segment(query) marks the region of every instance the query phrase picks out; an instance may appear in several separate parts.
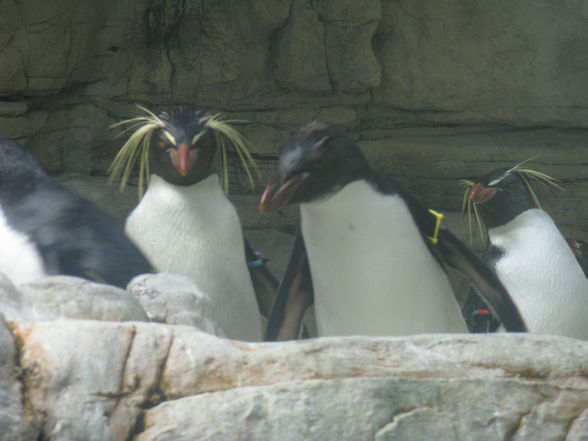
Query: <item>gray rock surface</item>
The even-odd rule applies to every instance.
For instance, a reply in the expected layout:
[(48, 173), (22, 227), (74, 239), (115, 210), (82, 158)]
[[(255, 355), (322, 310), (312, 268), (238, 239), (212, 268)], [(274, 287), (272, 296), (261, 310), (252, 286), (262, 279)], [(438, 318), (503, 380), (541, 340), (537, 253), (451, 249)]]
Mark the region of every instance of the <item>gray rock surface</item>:
[(143, 307), (150, 321), (161, 323), (192, 326), (198, 329), (222, 337), (226, 336), (213, 319), (213, 304), (208, 296), (200, 290), (194, 281), (184, 276), (167, 273), (159, 273), (157, 274), (147, 274), (135, 277), (128, 285), (127, 290)]
[(63, 318), (80, 318), (98, 320), (121, 321), (147, 321), (148, 317), (138, 301), (124, 290), (113, 286), (91, 282), (87, 280), (68, 276), (52, 276), (43, 278), (36, 281), (24, 284), (16, 288), (4, 277), (0, 275), (0, 311), (9, 320), (39, 321), (44, 320), (55, 320)]
[(551, 440), (562, 439), (581, 441), (588, 422), (588, 402), (582, 389), (570, 390), (544, 385), (531, 384), (518, 380), (473, 379), (469, 380), (445, 380), (390, 378), (345, 378), (347, 379), (306, 381), (252, 388), (244, 388), (211, 394), (193, 396), (164, 403), (148, 411), (145, 420), (146, 431), (136, 439), (143, 441), (167, 439), (180, 441), (198, 439), (221, 440), (225, 439), (308, 440), (367, 440), (383, 441), (400, 440), (468, 440), (472, 441), (502, 439)]
[[(382, 2), (385, 11), (382, 20), (387, 26), (381, 33), (376, 52), (383, 66), (382, 85), (374, 91), (374, 102), (412, 111), (424, 111), (423, 119), (440, 117), (443, 121), (478, 122), (506, 121), (517, 126), (528, 126), (542, 122), (547, 125), (585, 126), (587, 115), (588, 90), (585, 86), (588, 58), (584, 49), (588, 36), (584, 7), (578, 2), (563, 3), (556, 0), (541, 0), (533, 4), (514, 4), (506, 0), (486, 2), (447, 0), (401, 0), (393, 2)], [(578, 111), (570, 111), (573, 105), (579, 105)]]
[(25, 395), (20, 380), (20, 373), (18, 369), (17, 351), (17, 347), (1, 313), (0, 315), (0, 440), (5, 441), (23, 441), (36, 439), (35, 428), (27, 424), (24, 417), (23, 401), (20, 399)]
[[(123, 323), (69, 320), (29, 324), (13, 322), (9, 325), (18, 348), (16, 362), (21, 372), (27, 423), (41, 438), (99, 440), (123, 439), (158, 440), (206, 439), (359, 440), (425, 439), (452, 440), (507, 439), (536, 441), (549, 440), (582, 440), (588, 423), (588, 342), (565, 338), (533, 335), (427, 335), (398, 338), (325, 338), (287, 343), (253, 344), (221, 339), (188, 327), (149, 323)], [(21, 397), (13, 394), (9, 398), (20, 403)]]
[(319, 0), (268, 0), (213, 2), (120, 1), (101, 8), (88, 0), (47, 5), (37, 0), (19, 2), (0, 0), (0, 134), (20, 138), (50, 171), (116, 216), (119, 222), (136, 201), (134, 187), (119, 195), (114, 188), (101, 194), (107, 169), (122, 141), (108, 125), (138, 113), (134, 103), (148, 105), (193, 103), (243, 121), (237, 127), (257, 145), (261, 182), (250, 190), (243, 174), (234, 169), (233, 198), (244, 219), (245, 229), (265, 229), (269, 241), (276, 231), (290, 234), (298, 216), (287, 209), (282, 217), (254, 215), (255, 203), (275, 166), (276, 151), (295, 127), (317, 117), (344, 127), (357, 137), (376, 166), (399, 180), (433, 208), (449, 212), (459, 211), (461, 192), (457, 180), (482, 175), (494, 168), (538, 156), (532, 165), (565, 181), (566, 193), (545, 194), (546, 207), (567, 235), (588, 236), (586, 193), (588, 150), (588, 60), (585, 49), (588, 33), (585, 1), (540, 0), (536, 3), (488, 2), (445, 0)]

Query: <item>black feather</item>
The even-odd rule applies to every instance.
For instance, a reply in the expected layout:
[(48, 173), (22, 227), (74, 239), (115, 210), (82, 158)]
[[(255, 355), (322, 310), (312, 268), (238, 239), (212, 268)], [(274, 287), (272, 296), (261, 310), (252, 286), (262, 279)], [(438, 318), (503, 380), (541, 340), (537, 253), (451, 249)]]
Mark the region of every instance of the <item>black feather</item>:
[[(0, 204), (10, 226), (30, 238), (42, 257), (46, 272), (51, 275), (62, 274), (100, 281), (124, 288), (134, 276), (152, 271), (151, 265), (109, 216), (89, 201), (68, 191), (46, 174), (30, 153), (12, 139), (0, 138)], [(0, 248), (1, 253), (10, 253), (10, 250)]]

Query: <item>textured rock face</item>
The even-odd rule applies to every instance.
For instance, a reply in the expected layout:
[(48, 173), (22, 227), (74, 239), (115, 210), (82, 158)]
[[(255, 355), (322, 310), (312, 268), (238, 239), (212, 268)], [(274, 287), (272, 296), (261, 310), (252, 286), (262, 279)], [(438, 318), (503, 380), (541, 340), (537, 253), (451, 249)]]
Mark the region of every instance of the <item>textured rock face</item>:
[[(23, 2), (0, 0), (0, 134), (22, 139), (51, 172), (60, 173), (64, 179), (83, 181), (91, 174), (102, 178), (120, 143), (107, 128), (111, 123), (138, 113), (133, 104), (197, 104), (249, 122), (238, 126), (268, 158), (260, 162), (264, 181), (275, 163), (275, 152), (294, 127), (318, 117), (347, 128), (366, 143), (368, 151), (378, 144), (381, 168), (394, 175), (430, 205), (448, 211), (459, 211), (460, 180), (541, 154), (536, 167), (565, 180), (568, 192), (548, 197), (553, 217), (565, 226), (566, 234), (586, 235), (588, 212), (578, 205), (586, 191), (587, 171), (582, 165), (587, 159), (588, 101), (587, 12), (584, 0), (541, 0), (531, 3), (503, 0), (488, 2), (445, 0), (318, 0), (229, 0), (222, 2), (188, 2), (155, 0), (94, 2), (66, 0), (50, 5), (38, 0)], [(130, 196), (102, 196), (82, 182), (83, 194), (95, 195), (122, 218), (121, 197), (125, 202)], [(281, 229), (284, 219), (270, 216), (265, 229)], [(243, 178), (233, 189), (249, 192)]]
[[(540, 120), (550, 125), (566, 119), (570, 126), (578, 125), (585, 126), (588, 96), (585, 80), (588, 66), (586, 52), (582, 49), (588, 37), (585, 12), (578, 2), (564, 4), (558, 1), (542, 0), (532, 6), (503, 1), (478, 3), (468, 1), (444, 0), (435, 2), (427, 0), (402, 0), (398, 2), (384, 2), (387, 6), (384, 20), (389, 26), (390, 34), (382, 38), (379, 54), (385, 76), (381, 86), (374, 95), (378, 103), (389, 104), (405, 109), (434, 109), (439, 112), (451, 112), (453, 117), (475, 121), (508, 121), (517, 125), (529, 125)], [(561, 109), (578, 105), (584, 108), (574, 115)]]
[(213, 315), (213, 304), (210, 298), (189, 278), (179, 275), (164, 273), (137, 276), (129, 283), (127, 290), (144, 308), (150, 321), (169, 324), (188, 325), (209, 333), (219, 336), (224, 337), (224, 333), (212, 319)]
[(112, 286), (95, 283), (80, 278), (65, 276), (54, 276), (43, 278), (37, 281), (21, 285), (17, 288), (13, 286), (7, 278), (0, 274), (0, 311), (8, 320), (23, 320), (27, 321), (52, 320), (63, 318), (80, 318), (100, 320), (125, 321), (147, 321), (147, 315), (137, 300), (122, 289)]
[(0, 441), (69, 440), (107, 441), (122, 440), (229, 440), (237, 439), (300, 440), (373, 440), (446, 439), (583, 440), (588, 432), (588, 343), (568, 338), (518, 334), (470, 335), (427, 335), (398, 338), (324, 338), (282, 343), (247, 343), (216, 337), (224, 333), (211, 319), (211, 302), (189, 279), (171, 274), (141, 275), (130, 282), (127, 291), (70, 277), (50, 277), (15, 288), (3, 277), (0, 283)]
[[(11, 323), (5, 347), (15, 343), (17, 356), (4, 358), (2, 369), (14, 362), (24, 375), (3, 386), (15, 394), (8, 395), (11, 413), (25, 416), (21, 439), (49, 438), (53, 440), (117, 440), (122, 439), (165, 440), (203, 439), (358, 440), (426, 439), (453, 440), (506, 439), (527, 440), (584, 439), (588, 425), (588, 379), (585, 368), (588, 362), (588, 344), (567, 338), (526, 335), (461, 336), (424, 336), (401, 338), (329, 338), (278, 344), (248, 344), (214, 337), (185, 326), (67, 320), (32, 324)], [(21, 408), (19, 390), (25, 395), (25, 409)]]

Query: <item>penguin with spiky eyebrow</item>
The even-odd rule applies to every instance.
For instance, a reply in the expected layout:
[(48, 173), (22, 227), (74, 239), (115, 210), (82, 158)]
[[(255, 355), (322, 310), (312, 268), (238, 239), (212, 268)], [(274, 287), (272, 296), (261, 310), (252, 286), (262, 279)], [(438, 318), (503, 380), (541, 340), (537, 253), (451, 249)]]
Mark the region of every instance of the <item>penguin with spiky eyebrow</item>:
[(260, 212), (274, 211), (286, 203), (300, 204), (302, 239), (298, 238), (268, 324), (266, 340), (296, 338), (302, 310), (314, 301), (319, 336), (340, 335), (403, 335), (434, 332), (467, 332), (466, 328), (443, 266), (448, 264), (459, 269), (471, 278), (510, 330), (525, 331), (525, 325), (512, 301), (496, 276), (451, 233), (439, 227), (438, 218), (392, 179), (373, 170), (351, 137), (330, 124), (314, 121), (297, 130), (280, 151), (277, 170), (267, 186), (260, 202)]
[[(158, 271), (178, 273), (192, 278), (212, 298), (215, 319), (228, 337), (241, 340), (258, 341), (263, 337), (260, 312), (268, 314), (273, 301), (278, 282), (265, 267), (244, 239), (239, 218), (234, 207), (224, 194), (228, 189), (228, 154), (232, 153), (241, 159), (243, 168), (251, 179), (249, 168), (256, 166), (248, 150), (248, 144), (235, 129), (217, 115), (187, 107), (172, 107), (156, 114), (141, 107), (145, 114), (118, 124), (128, 126), (133, 132), (114, 160), (111, 171), (113, 177), (122, 176), (121, 186), (125, 184), (136, 161), (139, 161), (139, 190), (148, 181), (147, 190), (137, 206), (127, 218), (125, 229), (127, 233), (150, 259)], [(215, 168), (215, 161), (219, 162), (220, 180)]]
[[(539, 172), (523, 168), (519, 165), (509, 169), (498, 169), (481, 178), (477, 183), (471, 183), (466, 192), (467, 201), (475, 210), (479, 220), (487, 230), (488, 242), (485, 258), (509, 292), (517, 306), (530, 332), (549, 334), (588, 339), (588, 282), (570, 247), (549, 215), (542, 209), (530, 181), (539, 181), (549, 185), (556, 185), (553, 179)], [(464, 306), (465, 317), (475, 312), (475, 294), (470, 294)], [(476, 320), (467, 319), (474, 324)]]

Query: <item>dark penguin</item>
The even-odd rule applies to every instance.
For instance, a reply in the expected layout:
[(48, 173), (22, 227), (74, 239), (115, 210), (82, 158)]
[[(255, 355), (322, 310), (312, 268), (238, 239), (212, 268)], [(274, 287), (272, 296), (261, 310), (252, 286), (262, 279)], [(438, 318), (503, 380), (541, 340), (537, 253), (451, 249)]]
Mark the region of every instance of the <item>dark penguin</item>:
[[(541, 173), (518, 165), (510, 169), (498, 169), (480, 179), (466, 191), (467, 200), (480, 221), (487, 230), (488, 242), (485, 258), (509, 292), (517, 306), (530, 332), (561, 335), (579, 338), (588, 338), (588, 282), (570, 247), (549, 215), (540, 208), (540, 204), (531, 184), (531, 180), (537, 180), (549, 185), (556, 185), (552, 179)], [(477, 300), (475, 294), (471, 293), (464, 307), (464, 316), (475, 327), (480, 319), (472, 316), (483, 304)], [(497, 327), (495, 322), (486, 329), (477, 329), (484, 333)]]
[(112, 176), (122, 175), (123, 186), (138, 159), (140, 192), (144, 183), (148, 183), (147, 190), (137, 206), (127, 219), (125, 230), (150, 260), (158, 271), (182, 274), (191, 278), (210, 296), (214, 306), (215, 319), (228, 337), (245, 340), (262, 340), (261, 313), (269, 314), (278, 283), (249, 245), (245, 243), (239, 218), (234, 207), (225, 195), (228, 185), (228, 154), (241, 158), (242, 169), (252, 178), (250, 170), (255, 164), (248, 150), (248, 143), (227, 122), (208, 112), (187, 107), (174, 107), (155, 114), (143, 108), (146, 115), (120, 123), (135, 129), (113, 163)]
[(70, 275), (125, 288), (128, 282), (137, 275), (153, 271), (149, 263), (109, 216), (88, 201), (66, 190), (46, 174), (31, 154), (13, 140), (0, 137), (0, 272), (6, 275), (17, 285), (48, 275)]
[(478, 286), (495, 311), (512, 331), (525, 331), (525, 326), (509, 296), (493, 273), (452, 234), (440, 227), (439, 217), (402, 188), (392, 179), (373, 170), (352, 138), (331, 125), (315, 121), (300, 128), (280, 151), (278, 168), (263, 194), (260, 204), (261, 212), (272, 211), (287, 203), (300, 203), (302, 222), (301, 228), (303, 240), (298, 239), (286, 277), (281, 285), (268, 327), (267, 339), (296, 338), (302, 309), (314, 300), (319, 335), (403, 335), (432, 332), (463, 332), (467, 330), (443, 267), (446, 263), (463, 271)]

